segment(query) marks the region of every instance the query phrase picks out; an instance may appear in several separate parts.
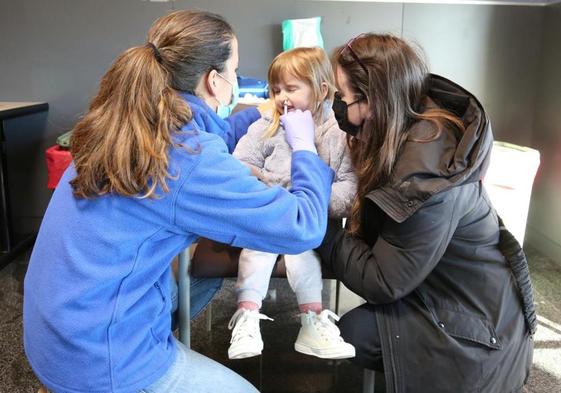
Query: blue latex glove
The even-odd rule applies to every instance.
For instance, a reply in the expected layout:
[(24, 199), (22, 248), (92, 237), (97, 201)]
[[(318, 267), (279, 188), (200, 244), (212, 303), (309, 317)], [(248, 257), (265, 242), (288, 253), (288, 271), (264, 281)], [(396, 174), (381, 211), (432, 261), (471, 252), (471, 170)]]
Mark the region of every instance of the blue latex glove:
[(280, 120), (285, 131), (287, 141), (293, 151), (305, 150), (317, 154), (317, 152), (314, 141), (315, 133), (315, 127), (311, 112), (307, 110), (303, 112), (299, 109), (280, 116)]

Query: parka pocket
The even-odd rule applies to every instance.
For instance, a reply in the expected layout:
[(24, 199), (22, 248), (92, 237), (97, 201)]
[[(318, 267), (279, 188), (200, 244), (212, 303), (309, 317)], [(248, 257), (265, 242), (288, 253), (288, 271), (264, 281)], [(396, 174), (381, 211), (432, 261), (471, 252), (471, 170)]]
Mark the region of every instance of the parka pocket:
[(502, 344), (497, 336), (495, 329), (487, 319), (479, 316), (448, 309), (437, 308), (432, 310), (437, 326), (446, 333), (453, 337), (477, 343), (489, 348), (498, 350), (502, 348)]

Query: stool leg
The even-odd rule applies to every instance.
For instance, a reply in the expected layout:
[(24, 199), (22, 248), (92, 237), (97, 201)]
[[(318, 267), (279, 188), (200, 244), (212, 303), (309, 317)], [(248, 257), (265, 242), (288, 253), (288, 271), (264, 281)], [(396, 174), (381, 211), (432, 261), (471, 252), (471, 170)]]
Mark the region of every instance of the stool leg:
[(338, 280), (336, 280), (336, 287), (335, 306), (335, 312), (338, 316), (339, 315), (339, 311), (340, 293), (340, 288), (341, 282)]
[(207, 305), (206, 314), (206, 331), (209, 332), (211, 331), (212, 325), (212, 303), (210, 303)]
[(187, 248), (179, 254), (179, 266), (178, 273), (179, 277), (178, 290), (178, 296), (179, 340), (190, 349), (190, 281), (189, 270), (190, 260), (189, 249)]
[(263, 355), (260, 355), (259, 358), (259, 392), (262, 392), (263, 390)]
[(363, 393), (374, 393), (375, 385), (375, 371), (373, 370), (368, 369), (364, 369), (363, 376)]

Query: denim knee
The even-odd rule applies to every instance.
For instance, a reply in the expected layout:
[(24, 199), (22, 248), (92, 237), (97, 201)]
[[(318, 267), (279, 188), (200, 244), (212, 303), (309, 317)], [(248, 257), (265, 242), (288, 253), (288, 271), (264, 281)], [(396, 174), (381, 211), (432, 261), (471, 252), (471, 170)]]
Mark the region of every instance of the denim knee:
[(221, 287), (223, 282), (223, 278), (195, 278), (191, 280), (191, 300), (191, 314), (192, 318), (196, 317), (212, 299)]

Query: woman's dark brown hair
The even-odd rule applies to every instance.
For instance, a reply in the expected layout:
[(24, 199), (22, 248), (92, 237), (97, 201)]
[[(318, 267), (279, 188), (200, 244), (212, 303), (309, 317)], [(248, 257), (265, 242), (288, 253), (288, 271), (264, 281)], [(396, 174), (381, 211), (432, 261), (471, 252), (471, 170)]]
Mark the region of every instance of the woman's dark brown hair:
[[(444, 127), (454, 127), (462, 131), (464, 127), (460, 119), (445, 110), (439, 109), (421, 110), (427, 93), (428, 69), (419, 52), (402, 39), (391, 35), (382, 35), (369, 33), (358, 36), (345, 45), (335, 49), (333, 59), (335, 67), (340, 67), (347, 76), (352, 90), (367, 100), (371, 113), (362, 126), (359, 139), (349, 138), (352, 161), (356, 171), (358, 180), (357, 195), (351, 210), (350, 234), (361, 235), (360, 217), (365, 196), (374, 189), (382, 186), (389, 180), (401, 148), (408, 137), (408, 130), (413, 122), (420, 120), (427, 120), (435, 124), (438, 131), (430, 140), (436, 139)], [(415, 142), (428, 142), (429, 140), (418, 140)]]
[(90, 104), (89, 110), (74, 128), (71, 141), (71, 150), (77, 175), (71, 182), (75, 197), (91, 198), (109, 193), (114, 193), (126, 196), (156, 197), (157, 186), (167, 193), (166, 179), (172, 177), (168, 171), (168, 150), (173, 144), (172, 136), (182, 125), (191, 120), (192, 114), (188, 104), (179, 96), (178, 91), (193, 93), (202, 77), (212, 69), (222, 72), (231, 53), (231, 44), (234, 34), (230, 25), (220, 16), (210, 13), (198, 11), (177, 11), (164, 16), (155, 21), (148, 33), (147, 44), (131, 48), (122, 53), (101, 80), (99, 91)]

